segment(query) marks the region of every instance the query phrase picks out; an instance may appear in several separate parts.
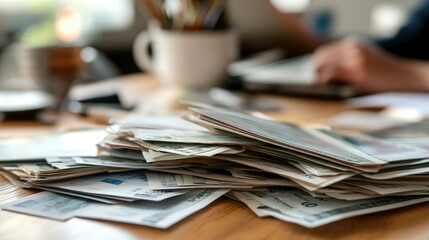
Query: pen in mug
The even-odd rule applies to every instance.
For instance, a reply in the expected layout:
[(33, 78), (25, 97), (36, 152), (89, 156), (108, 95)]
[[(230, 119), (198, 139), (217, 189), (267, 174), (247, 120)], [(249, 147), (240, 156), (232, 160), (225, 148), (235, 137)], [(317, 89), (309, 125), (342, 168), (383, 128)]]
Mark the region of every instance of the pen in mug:
[(225, 0), (214, 0), (214, 2), (210, 8), (204, 20), (203, 24), (203, 28), (208, 30), (212, 30), (215, 28), (221, 17), (225, 7)]
[(141, 0), (141, 3), (145, 6), (146, 6), (153, 18), (154, 17), (161, 25), (161, 26), (166, 27), (167, 23), (165, 15), (161, 9), (157, 6), (155, 4), (152, 0)]
[(160, 23), (163, 28), (179, 30), (199, 30), (203, 29), (208, 30), (213, 30), (219, 22), (225, 7), (225, 0), (160, 0), (156, 1), (148, 0), (141, 0), (141, 2), (150, 12), (153, 18), (160, 22)]
[(196, 23), (195, 25), (200, 27), (198, 28), (203, 28), (203, 25), (208, 13), (210, 13), (209, 12), (215, 1), (216, 0), (202, 0), (200, 6), (201, 6), (200, 9), (199, 13), (197, 17)]

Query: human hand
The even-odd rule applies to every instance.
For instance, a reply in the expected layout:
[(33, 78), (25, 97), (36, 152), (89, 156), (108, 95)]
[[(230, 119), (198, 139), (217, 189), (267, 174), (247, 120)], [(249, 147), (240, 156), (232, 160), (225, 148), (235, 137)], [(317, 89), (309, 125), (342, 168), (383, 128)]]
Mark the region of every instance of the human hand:
[(344, 83), (352, 85), (361, 91), (369, 93), (391, 91), (429, 91), (428, 76), (424, 76), (416, 65), (421, 65), (421, 63), (415, 64), (413, 62), (393, 56), (367, 43), (358, 40), (354, 38), (346, 38), (346, 39), (323, 46), (317, 49), (314, 55), (315, 66), (317, 71), (318, 83), (322, 84), (333, 83)]

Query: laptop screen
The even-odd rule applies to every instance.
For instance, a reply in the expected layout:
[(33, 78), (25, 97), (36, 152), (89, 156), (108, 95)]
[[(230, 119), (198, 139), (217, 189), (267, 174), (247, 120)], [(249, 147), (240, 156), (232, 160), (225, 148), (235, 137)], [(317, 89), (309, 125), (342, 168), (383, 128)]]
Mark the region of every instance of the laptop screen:
[(283, 48), (289, 55), (297, 55), (303, 52), (302, 51), (293, 40), (292, 36), (284, 22), (282, 22), (281, 13), (267, 0), (236, 0), (232, 1), (227, 1), (226, 12), (228, 20), (233, 28), (237, 29), (240, 33), (242, 48), (245, 53), (253, 53), (274, 48)]

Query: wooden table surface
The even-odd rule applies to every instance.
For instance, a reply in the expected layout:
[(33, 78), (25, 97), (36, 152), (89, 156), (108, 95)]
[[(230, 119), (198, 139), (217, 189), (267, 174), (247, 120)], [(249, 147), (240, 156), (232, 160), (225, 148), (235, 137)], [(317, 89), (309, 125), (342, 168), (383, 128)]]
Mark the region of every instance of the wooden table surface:
[[(260, 218), (255, 215), (244, 205), (238, 202), (222, 197), (204, 209), (191, 216), (167, 230), (162, 230), (146, 227), (127, 224), (76, 218), (66, 222), (62, 222), (5, 211), (0, 211), (0, 240), (37, 239), (47, 240), (52, 239), (88, 239), (95, 240), (118, 239), (122, 240), (135, 239), (291, 239), (295, 240), (308, 239), (429, 239), (429, 203), (425, 203), (384, 212), (351, 218), (333, 223), (314, 229), (309, 229), (271, 218)], [(275, 96), (260, 96), (264, 98), (280, 102), (282, 110), (265, 114), (281, 120), (303, 124), (319, 123), (331, 116), (348, 109), (342, 102)], [(22, 136), (38, 134), (51, 130), (68, 129), (100, 125), (88, 119), (66, 114), (56, 126), (46, 126), (32, 122), (0, 122), (0, 138), (9, 137), (18, 135)], [(119, 89), (125, 93), (124, 101), (134, 101), (138, 96), (154, 94), (157, 85), (151, 77), (143, 75), (132, 75), (106, 82), (106, 88), (111, 87)], [(0, 177), (0, 204), (12, 201), (36, 192), (32, 190), (20, 189), (12, 185), (4, 178)]]

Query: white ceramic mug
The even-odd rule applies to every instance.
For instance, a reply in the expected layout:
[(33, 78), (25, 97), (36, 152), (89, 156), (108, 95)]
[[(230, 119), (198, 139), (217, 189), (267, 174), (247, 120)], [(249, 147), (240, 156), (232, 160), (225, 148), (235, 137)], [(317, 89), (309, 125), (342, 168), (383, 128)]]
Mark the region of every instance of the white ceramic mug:
[[(166, 85), (188, 89), (206, 89), (218, 85), (221, 81), (225, 79), (228, 65), (233, 61), (237, 59), (239, 51), (238, 35), (234, 30), (214, 31), (198, 31), (193, 32), (168, 30), (161, 29), (157, 27), (150, 26), (148, 31), (144, 31), (138, 35), (134, 43), (133, 50), (134, 57), (138, 66), (143, 70), (152, 72), (162, 80)], [(149, 55), (148, 47), (151, 43), (153, 55)]]

